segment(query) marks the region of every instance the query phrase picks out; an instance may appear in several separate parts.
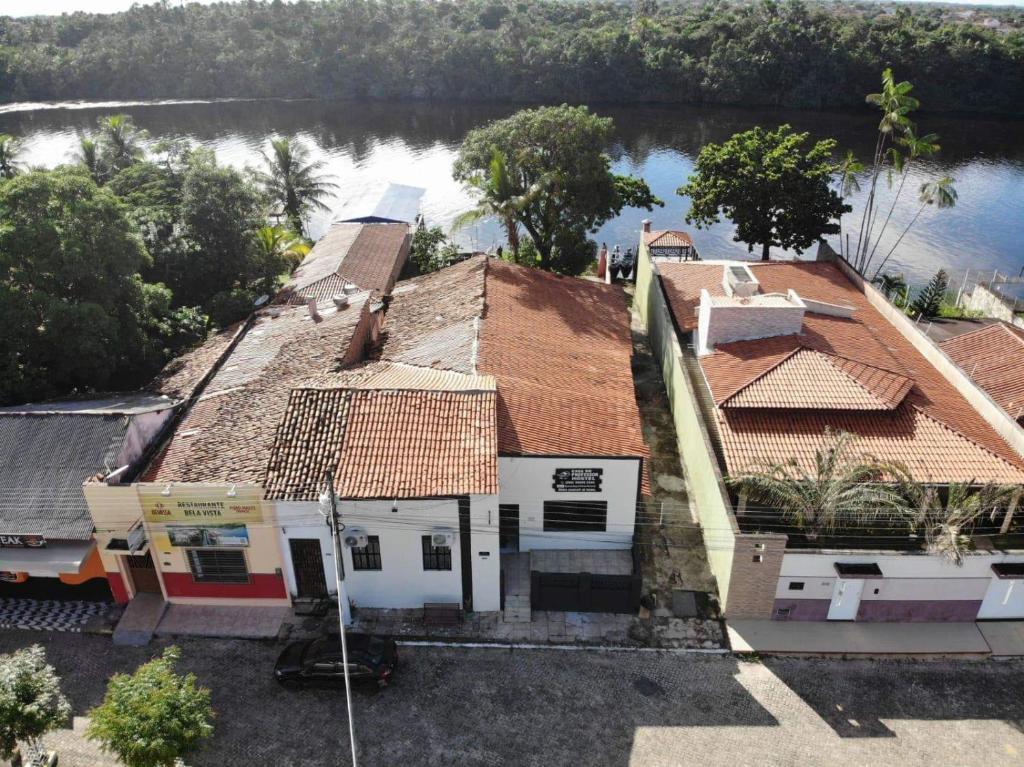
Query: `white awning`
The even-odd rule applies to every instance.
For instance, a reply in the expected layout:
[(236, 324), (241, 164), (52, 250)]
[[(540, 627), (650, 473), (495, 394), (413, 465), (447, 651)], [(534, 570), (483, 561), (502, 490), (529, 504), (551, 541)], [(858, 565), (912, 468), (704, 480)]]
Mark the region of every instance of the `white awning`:
[(0, 571), (27, 572), (30, 577), (55, 577), (61, 574), (77, 574), (95, 546), (95, 541), (55, 543), (48, 542), (44, 548), (0, 548)]

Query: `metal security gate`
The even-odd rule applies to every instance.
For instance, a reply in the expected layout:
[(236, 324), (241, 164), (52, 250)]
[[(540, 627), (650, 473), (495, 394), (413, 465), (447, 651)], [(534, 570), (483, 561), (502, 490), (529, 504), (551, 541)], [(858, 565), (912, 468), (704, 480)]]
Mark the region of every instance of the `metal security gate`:
[(143, 555), (130, 555), (125, 557), (134, 587), (136, 592), (149, 593), (161, 593), (160, 584), (150, 552)]
[(632, 614), (639, 611), (642, 579), (640, 575), (606, 575), (586, 573), (545, 573), (533, 571), (531, 575), (531, 610), (581, 612), (602, 612)]
[(298, 598), (304, 598), (315, 599), (324, 598), (328, 595), (321, 548), (319, 539), (290, 539), (289, 544)]

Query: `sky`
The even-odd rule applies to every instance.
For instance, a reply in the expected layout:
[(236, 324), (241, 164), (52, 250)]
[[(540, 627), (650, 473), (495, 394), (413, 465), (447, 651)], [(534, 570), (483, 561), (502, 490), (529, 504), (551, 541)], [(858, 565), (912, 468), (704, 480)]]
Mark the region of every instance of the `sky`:
[[(104, 13), (109, 13), (127, 10), (138, 0), (0, 0), (0, 15), (18, 16), (59, 14), (64, 12), (85, 11)], [(958, 4), (969, 5), (1005, 5), (1024, 6), (1024, 0), (1004, 0), (995, 3), (990, 0), (955, 0)], [(186, 0), (168, 0), (171, 5), (185, 4)], [(213, 0), (187, 0), (193, 2), (209, 3)], [(147, 4), (153, 0), (147, 0), (144, 4)]]

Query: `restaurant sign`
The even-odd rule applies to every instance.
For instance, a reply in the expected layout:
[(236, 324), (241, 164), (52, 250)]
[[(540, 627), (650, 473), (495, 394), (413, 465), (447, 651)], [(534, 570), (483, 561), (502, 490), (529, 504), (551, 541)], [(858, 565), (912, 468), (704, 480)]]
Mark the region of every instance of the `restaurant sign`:
[(42, 548), (46, 546), (46, 539), (41, 535), (0, 535), (0, 548)]
[(196, 524), (209, 522), (214, 524), (228, 522), (262, 522), (261, 501), (256, 493), (248, 493), (246, 498), (240, 490), (233, 498), (224, 494), (207, 493), (202, 495), (186, 495), (140, 494), (145, 519), (151, 523), (185, 522)]
[(599, 468), (560, 468), (555, 470), (553, 478), (553, 489), (557, 492), (601, 492), (603, 469)]

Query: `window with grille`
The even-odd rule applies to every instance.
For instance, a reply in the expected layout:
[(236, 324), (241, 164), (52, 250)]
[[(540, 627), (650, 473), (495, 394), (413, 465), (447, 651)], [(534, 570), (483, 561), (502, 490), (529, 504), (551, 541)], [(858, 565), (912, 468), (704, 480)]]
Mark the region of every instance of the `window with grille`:
[(367, 536), (367, 545), (363, 547), (355, 547), (351, 548), (351, 554), (353, 570), (360, 571), (378, 571), (382, 570), (382, 563), (380, 545), (378, 536)]
[(452, 570), (452, 563), (451, 548), (447, 546), (433, 546), (431, 535), (424, 535), (422, 538), (423, 560), (423, 570)]
[(606, 531), (607, 517), (607, 501), (544, 501), (544, 531)]
[(240, 551), (201, 549), (187, 549), (188, 561), (195, 582), (227, 583), (249, 583), (249, 575), (244, 554)]

